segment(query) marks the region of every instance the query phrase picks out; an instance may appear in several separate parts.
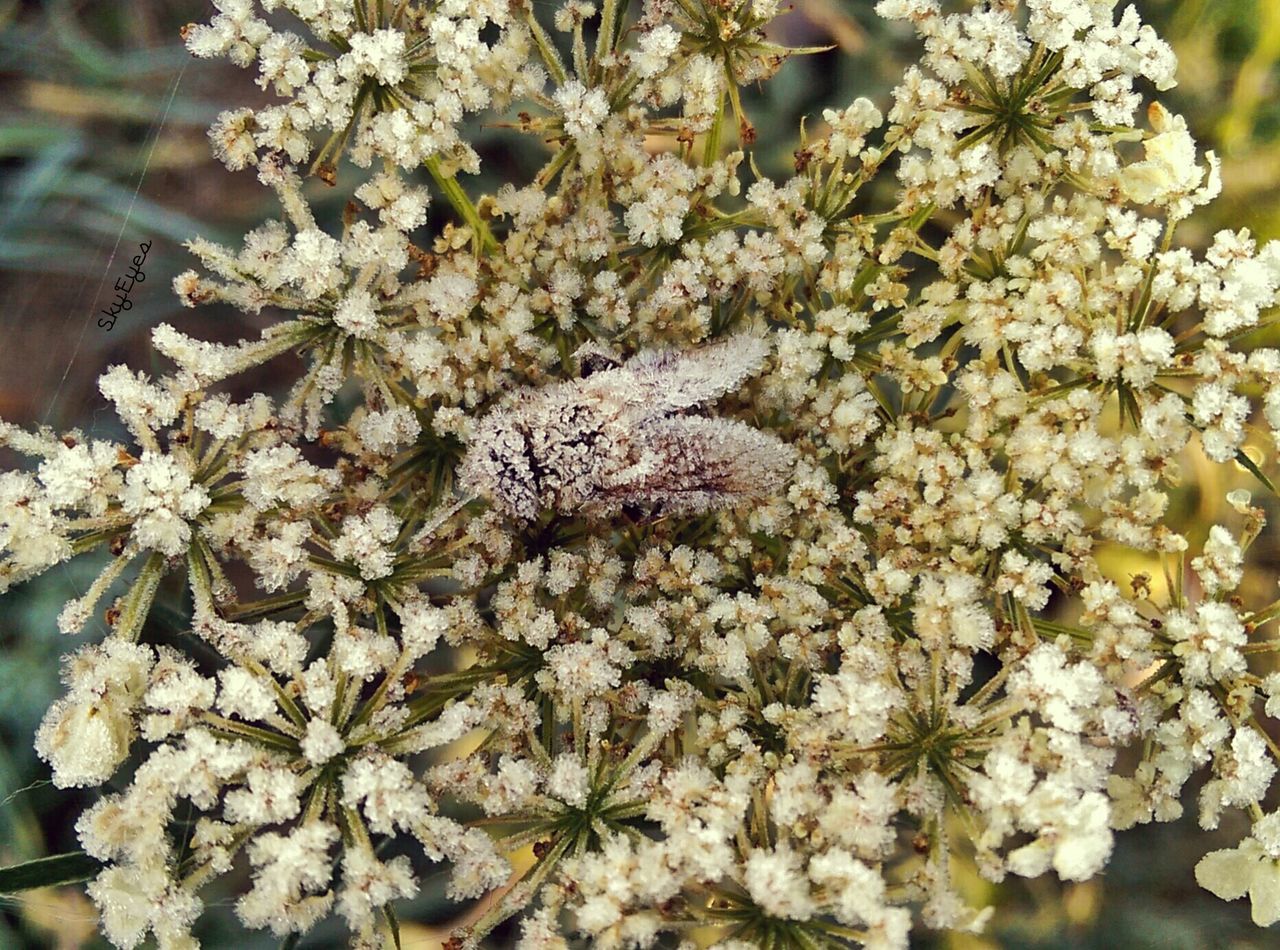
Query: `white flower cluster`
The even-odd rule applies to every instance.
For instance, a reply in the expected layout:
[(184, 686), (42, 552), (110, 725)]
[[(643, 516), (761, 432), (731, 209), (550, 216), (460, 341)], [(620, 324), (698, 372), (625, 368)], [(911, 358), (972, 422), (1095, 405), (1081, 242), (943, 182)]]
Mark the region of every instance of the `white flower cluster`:
[[(274, 0), (262, 4), (264, 14), (282, 6), (304, 26), (313, 39), (276, 29), (256, 14), (252, 0), (214, 0), (218, 12), (209, 24), (190, 25), (184, 33), (188, 48), (198, 57), (225, 56), (243, 68), (257, 65), (259, 85), (287, 101), (255, 110), (244, 108), (223, 112), (209, 132), (215, 153), (231, 170), (244, 168), (265, 152), (281, 152), (295, 165), (313, 157), (313, 134), (327, 129), (331, 134), (312, 164), (331, 176), (340, 148), (347, 147), (351, 158), (365, 168), (380, 157), (408, 169), (429, 160), (476, 171), (480, 159), (459, 135), (459, 127), (466, 114), (509, 102), (513, 96), (535, 95), (545, 81), (545, 71), (528, 57), (533, 37), (504, 0), (454, 0), (412, 9), (401, 3), (393, 15), (383, 6), (316, 0)], [(480, 38), (489, 26), (496, 29), (496, 39), (489, 43)]]
[[(1199, 154), (1183, 120), (1141, 97), (1173, 83), (1173, 56), (1135, 12), (1105, 0), (1006, 0), (951, 13), (937, 0), (880, 0), (880, 14), (912, 25), (925, 49), (891, 97), (826, 111), (822, 137), (800, 133), (794, 175), (743, 182), (744, 151), (756, 135), (738, 87), (771, 77), (791, 52), (768, 39), (776, 1), (587, 2), (219, 0), (212, 22), (186, 31), (191, 51), (254, 67), (275, 104), (223, 113), (210, 135), (230, 168), (253, 167), (284, 210), (232, 248), (192, 239), (199, 266), (174, 282), (182, 304), (224, 303), (271, 322), (258, 339), (219, 345), (161, 325), (152, 340), (174, 369), (157, 380), (114, 366), (100, 382), (131, 436), (129, 446), (0, 423), (0, 444), (31, 463), (0, 475), (0, 592), (83, 553), (102, 552), (106, 567), (57, 622), (75, 635), (105, 606), (106, 636), (65, 659), (66, 689), (35, 737), (58, 787), (113, 784), (76, 825), (84, 850), (103, 866), (89, 888), (110, 941), (188, 950), (212, 880), (243, 883), (234, 906), (245, 926), (298, 935), (334, 914), (363, 948), (396, 938), (395, 902), (417, 895), (433, 861), (447, 864), (450, 900), (477, 900), (450, 946), (476, 946), (514, 916), (521, 948), (650, 947), (697, 931), (724, 947), (908, 946), (914, 927), (980, 932), (993, 910), (968, 906), (953, 881), (962, 861), (993, 882), (1014, 875), (1084, 881), (1105, 869), (1117, 830), (1179, 816), (1187, 783), (1204, 778), (1197, 806), (1205, 828), (1240, 809), (1253, 824), (1239, 848), (1207, 854), (1194, 874), (1226, 900), (1248, 895), (1260, 925), (1280, 919), (1280, 825), (1264, 804), (1280, 759), (1264, 718), (1280, 716), (1280, 674), (1261, 675), (1280, 601), (1251, 611), (1240, 593), (1264, 515), (1242, 491), (1228, 496), (1236, 515), (1210, 529), (1176, 521), (1171, 495), (1187, 459), (1255, 472), (1280, 438), (1280, 351), (1240, 345), (1280, 304), (1280, 246), (1224, 230), (1201, 257), (1175, 242), (1178, 225), (1219, 190), (1217, 160)], [(537, 176), (474, 197), (456, 176), (479, 167), (466, 124), (475, 115), (520, 129), (553, 149)], [(342, 224), (326, 228), (303, 199), (301, 162), (332, 184), (358, 177)], [(229, 383), (287, 353), (305, 364), (281, 391), (234, 401)], [(1108, 576), (1102, 545), (1164, 561), (1164, 581)], [(428, 233), (428, 199), (449, 222)]]

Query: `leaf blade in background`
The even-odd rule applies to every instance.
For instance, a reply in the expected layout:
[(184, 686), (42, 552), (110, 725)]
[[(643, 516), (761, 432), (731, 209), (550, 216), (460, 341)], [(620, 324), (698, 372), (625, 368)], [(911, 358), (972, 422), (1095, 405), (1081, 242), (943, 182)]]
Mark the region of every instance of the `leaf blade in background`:
[(103, 869), (103, 863), (84, 852), (72, 852), (37, 859), (6, 867), (0, 869), (0, 893), (10, 894), (34, 888), (77, 883), (92, 879)]

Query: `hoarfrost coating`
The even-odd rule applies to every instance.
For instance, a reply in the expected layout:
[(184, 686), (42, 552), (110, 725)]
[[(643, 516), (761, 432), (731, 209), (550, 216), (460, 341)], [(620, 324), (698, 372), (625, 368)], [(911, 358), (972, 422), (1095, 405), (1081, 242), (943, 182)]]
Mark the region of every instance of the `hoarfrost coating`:
[(477, 423), (470, 440), (473, 446), (458, 472), (461, 484), (492, 499), (497, 507), (514, 517), (529, 519), (548, 506), (568, 516), (579, 512), (603, 518), (630, 505), (665, 514), (687, 514), (764, 499), (781, 489), (793, 463), (793, 452), (776, 438), (737, 421), (683, 415), (684, 411), (732, 390), (762, 368), (766, 349), (760, 338), (738, 335), (689, 351), (664, 350), (641, 352), (620, 366), (595, 372), (589, 378), (515, 393), (510, 405), (493, 410)]
[[(1225, 900), (1248, 898), (1259, 926), (1280, 919), (1280, 832), (1269, 796), (1280, 752), (1269, 729), (1280, 710), (1276, 590), (1250, 553), (1267, 513), (1243, 486), (1272, 493), (1280, 415), (1280, 353), (1264, 345), (1280, 291), (1280, 245), (1221, 230), (1201, 254), (1181, 245), (1182, 225), (1221, 190), (1219, 161), (1198, 149), (1185, 120), (1150, 98), (1175, 82), (1173, 53), (1134, 9), (1110, 2), (881, 0), (876, 9), (921, 46), (886, 102), (860, 97), (796, 131), (795, 174), (764, 177), (746, 155), (759, 133), (739, 88), (771, 79), (796, 54), (770, 40), (775, 0), (350, 2), (218, 0), (210, 21), (184, 31), (190, 51), (253, 71), (267, 103), (222, 111), (208, 134), (228, 169), (255, 173), (281, 210), (230, 247), (192, 234), (193, 267), (173, 282), (182, 306), (228, 305), (268, 325), (255, 339), (213, 344), (166, 323), (153, 331), (161, 375), (109, 367), (99, 388), (121, 419), (121, 442), (0, 422), (0, 445), (27, 461), (0, 476), (0, 592), (84, 554), (102, 558), (97, 579), (47, 621), (81, 642), (62, 661), (66, 688), (33, 737), (56, 787), (105, 787), (75, 824), (80, 846), (103, 867), (87, 888), (110, 942), (190, 950), (215, 879), (226, 880), (244, 926), (297, 935), (336, 915), (360, 948), (393, 941), (397, 911), (444, 864), (449, 902), (482, 901), (459, 915), (453, 945), (478, 945), (514, 917), (521, 948), (643, 947), (701, 932), (725, 946), (907, 945), (916, 927), (978, 933), (999, 910), (967, 904), (958, 875), (1090, 878), (1105, 870), (1119, 832), (1181, 815), (1189, 782), (1205, 829), (1239, 812), (1250, 833), (1182, 872)], [(547, 153), (538, 172), (477, 195), (476, 124), (503, 123)], [(1227, 503), (1215, 524), (1200, 523), (1177, 493), (1204, 470), (1220, 474)], [(354, 198), (339, 225), (313, 213), (303, 183), (312, 174)], [(278, 392), (250, 392), (288, 356), (301, 368)], [(1145, 557), (1152, 570), (1123, 576), (1102, 549)]]

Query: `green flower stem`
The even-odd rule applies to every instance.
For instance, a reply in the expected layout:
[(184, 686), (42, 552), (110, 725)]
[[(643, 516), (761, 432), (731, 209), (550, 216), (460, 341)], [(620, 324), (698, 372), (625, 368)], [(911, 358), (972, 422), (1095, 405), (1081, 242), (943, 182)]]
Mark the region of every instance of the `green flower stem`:
[(232, 605), (223, 609), (222, 613), (227, 620), (242, 622), (253, 620), (290, 609), (300, 605), (306, 600), (307, 590), (300, 590), (291, 592), (285, 592), (247, 603)]
[(294, 753), (299, 753), (299, 745), (293, 738), (250, 724), (240, 722), (212, 713), (206, 712), (199, 719), (214, 733), (233, 740), (247, 740), (271, 748)]
[(721, 147), (722, 134), (725, 115), (726, 97), (723, 88), (719, 93), (716, 114), (712, 126), (707, 135), (704, 145), (702, 164), (709, 167), (718, 159)]
[(441, 191), (454, 209), (468, 224), (480, 246), (481, 251), (487, 253), (496, 251), (498, 243), (486, 222), (482, 220), (477, 209), (454, 176), (447, 176), (443, 173), (438, 159), (434, 156), (424, 160), (424, 164), (436, 185)]
[(522, 892), (535, 892), (565, 854), (572, 843), (572, 835), (563, 835), (552, 847), (550, 851), (527, 874), (527, 881), (524, 875), (510, 882), (502, 896), (469, 929), (469, 936), (478, 942), (503, 920), (515, 913), (520, 908), (511, 906), (510, 895), (523, 883)]
[(113, 630), (113, 634), (131, 642), (136, 642), (154, 599), (165, 568), (165, 557), (158, 552), (152, 552), (144, 564), (133, 585), (122, 601), (121, 612)]
[(534, 16), (532, 9), (525, 9), (525, 21), (531, 33), (540, 56), (550, 75), (557, 85), (564, 85), (567, 81), (567, 72), (550, 36)]

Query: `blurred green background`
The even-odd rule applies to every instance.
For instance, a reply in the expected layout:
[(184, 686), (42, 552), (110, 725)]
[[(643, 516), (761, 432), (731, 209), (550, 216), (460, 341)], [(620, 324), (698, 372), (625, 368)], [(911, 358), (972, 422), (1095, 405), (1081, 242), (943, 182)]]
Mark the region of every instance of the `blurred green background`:
[[(279, 209), (250, 172), (228, 173), (209, 156), (205, 130), (220, 109), (266, 101), (250, 74), (226, 63), (193, 60), (178, 43), (180, 26), (213, 15), (212, 5), (196, 0), (97, 2), (0, 0), (0, 417), (21, 424), (76, 428), (99, 437), (120, 436), (96, 389), (96, 376), (114, 362), (159, 369), (146, 341), (149, 328), (166, 321), (204, 338), (230, 341), (255, 332), (262, 320), (224, 309), (183, 310), (175, 303), (169, 281), (194, 263), (179, 245), (194, 234), (230, 242)], [(1280, 945), (1280, 935), (1256, 929), (1249, 920), (1247, 902), (1223, 903), (1195, 886), (1191, 868), (1205, 850), (1232, 845), (1246, 829), (1237, 822), (1209, 835), (1188, 819), (1122, 834), (1107, 874), (1093, 881), (1065, 887), (1047, 879), (992, 887), (962, 876), (962, 887), (973, 900), (997, 904), (997, 914), (984, 937), (919, 935), (922, 947), (1264, 947)], [(1138, 0), (1139, 11), (1175, 46), (1181, 62), (1180, 85), (1161, 100), (1186, 117), (1200, 142), (1224, 158), (1225, 194), (1181, 229), (1182, 240), (1199, 248), (1219, 229), (1247, 227), (1262, 239), (1280, 236), (1280, 0)], [(58, 656), (82, 643), (59, 637), (52, 622), (62, 601), (84, 588), (100, 565), (82, 559), (0, 599), (0, 865), (75, 848), (74, 819), (93, 794), (53, 790), (30, 748), (34, 728), (58, 690)], [(865, 94), (881, 105), (915, 49), (906, 31), (876, 19), (873, 0), (799, 0), (776, 25), (777, 37), (793, 45), (833, 44), (833, 51), (791, 61), (746, 103), (760, 134), (755, 157), (767, 172), (785, 171), (801, 118)], [(0, 947), (99, 947), (92, 908), (75, 887), (0, 898)], [(529, 176), (545, 160), (536, 143), (491, 126), (477, 131), (487, 173), (471, 188)], [(1189, 471), (1172, 516), (1208, 527), (1219, 514), (1222, 494), (1236, 484), (1256, 489), (1242, 473), (1205, 468)], [(403, 911), (405, 946), (439, 946), (439, 928), (449, 917), (437, 879), (431, 879), (424, 896)], [(138, 241), (151, 240), (144, 281), (110, 333), (95, 324)], [(225, 898), (211, 896), (223, 909), (208, 915), (200, 933), (206, 946), (274, 947), (276, 941), (238, 931)], [(1258, 574), (1246, 600), (1258, 605), (1273, 599), (1280, 562), (1274, 529), (1251, 552)], [(359, 171), (346, 168), (336, 190), (314, 181), (308, 186), (323, 218), (336, 219)], [(305, 939), (303, 946), (338, 946), (338, 931), (329, 929)], [(1108, 565), (1121, 576), (1145, 566), (1117, 554)], [(251, 381), (257, 388), (278, 389), (272, 370)]]

